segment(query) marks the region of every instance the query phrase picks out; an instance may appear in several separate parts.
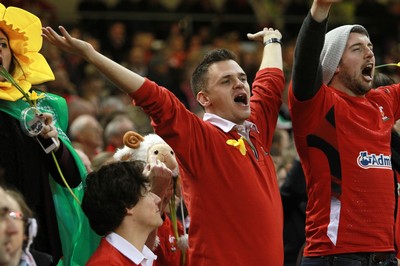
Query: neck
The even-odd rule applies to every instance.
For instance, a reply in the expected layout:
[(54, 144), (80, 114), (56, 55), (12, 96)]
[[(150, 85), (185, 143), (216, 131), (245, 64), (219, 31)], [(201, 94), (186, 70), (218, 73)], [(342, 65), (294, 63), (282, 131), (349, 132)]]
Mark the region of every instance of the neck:
[(115, 234), (116, 233), (122, 237), (138, 249), (141, 253), (143, 249), (148, 237), (151, 232), (150, 230), (143, 229), (141, 226), (140, 229), (137, 225), (133, 225), (129, 224), (129, 225), (123, 223), (115, 230)]
[(15, 258), (11, 258), (10, 261), (6, 262), (0, 262), (0, 266), (18, 266), (20, 262), (20, 261), (19, 257), (13, 257)]

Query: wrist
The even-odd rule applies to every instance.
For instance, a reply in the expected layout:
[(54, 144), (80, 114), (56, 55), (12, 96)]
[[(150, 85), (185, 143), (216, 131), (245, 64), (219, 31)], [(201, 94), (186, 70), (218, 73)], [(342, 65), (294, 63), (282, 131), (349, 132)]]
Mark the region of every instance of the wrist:
[(265, 46), (272, 43), (277, 43), (281, 44), (281, 39), (279, 38), (274, 38), (276, 37), (268, 39), (263, 42), (264, 46)]

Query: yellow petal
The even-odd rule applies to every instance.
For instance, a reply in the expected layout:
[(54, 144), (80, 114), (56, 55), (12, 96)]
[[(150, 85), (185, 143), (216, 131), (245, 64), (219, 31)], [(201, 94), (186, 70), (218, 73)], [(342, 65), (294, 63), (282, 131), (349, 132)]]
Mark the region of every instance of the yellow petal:
[(246, 149), (244, 141), (242, 136), (239, 140), (230, 139), (226, 141), (227, 144), (232, 146), (238, 149), (242, 155), (245, 155), (247, 150)]
[(7, 35), (10, 43), (10, 47), (20, 66), (16, 69), (22, 69), (18, 73), (14, 73), (14, 78), (19, 85), (22, 80), (29, 84), (28, 91), (32, 85), (40, 84), (54, 79), (54, 75), (49, 65), (46, 60), (40, 52), (43, 40), (42, 35), (42, 25), (40, 19), (35, 15), (23, 9), (11, 6), (6, 8), (3, 4), (0, 3), (0, 27)]
[(238, 142), (239, 142), (239, 147), (238, 147), (240, 152), (241, 152), (242, 155), (245, 155), (246, 153), (246, 149), (245, 144), (243, 140), (243, 138), (240, 138)]
[(230, 139), (226, 141), (227, 144), (233, 146), (235, 146), (236, 142), (237, 143), (239, 142), (233, 139)]
[(32, 91), (32, 93), (30, 95), (31, 100), (35, 101), (36, 100), (43, 98), (44, 98), (45, 94), (43, 93), (37, 94), (37, 93), (36, 91)]

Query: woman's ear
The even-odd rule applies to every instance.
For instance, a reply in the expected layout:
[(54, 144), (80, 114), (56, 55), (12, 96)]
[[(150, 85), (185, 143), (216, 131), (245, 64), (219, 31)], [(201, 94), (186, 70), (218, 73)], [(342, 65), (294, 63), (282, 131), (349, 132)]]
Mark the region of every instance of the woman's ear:
[(208, 96), (202, 91), (198, 92), (197, 96), (197, 100), (202, 107), (206, 107), (210, 105), (210, 101)]

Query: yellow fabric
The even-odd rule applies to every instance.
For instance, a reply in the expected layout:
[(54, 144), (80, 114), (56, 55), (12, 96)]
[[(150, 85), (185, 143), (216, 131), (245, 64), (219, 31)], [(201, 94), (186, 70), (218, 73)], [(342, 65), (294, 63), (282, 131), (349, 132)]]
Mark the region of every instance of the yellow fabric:
[[(22, 9), (14, 7), (6, 7), (0, 3), (0, 29), (4, 31), (9, 39), (10, 47), (14, 56), (18, 61), (15, 72), (12, 73), (15, 80), (25, 92), (29, 91), (32, 85), (40, 84), (48, 81), (55, 80), (54, 75), (49, 65), (43, 55), (39, 53), (42, 46), (43, 39), (41, 35), (42, 31), (42, 25), (40, 19), (36, 16)], [(0, 82), (0, 99), (11, 101), (15, 101), (21, 98), (22, 94), (13, 86), (8, 82)]]
[(227, 144), (232, 146), (238, 149), (242, 155), (246, 155), (246, 151), (247, 151), (243, 138), (244, 137), (242, 137), (237, 140), (237, 141), (233, 139), (230, 139), (226, 141)]

